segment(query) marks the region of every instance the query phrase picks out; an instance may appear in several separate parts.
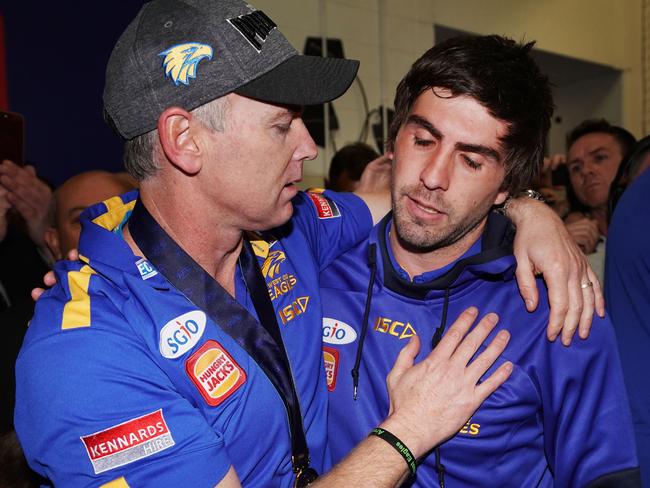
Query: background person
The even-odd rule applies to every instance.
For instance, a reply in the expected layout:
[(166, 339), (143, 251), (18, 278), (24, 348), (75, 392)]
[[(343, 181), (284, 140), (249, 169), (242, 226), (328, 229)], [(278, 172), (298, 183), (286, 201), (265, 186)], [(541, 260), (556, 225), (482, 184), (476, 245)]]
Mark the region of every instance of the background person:
[(79, 236), (81, 232), (80, 217), (83, 210), (89, 206), (126, 192), (136, 187), (137, 183), (126, 173), (112, 173), (105, 171), (94, 170), (78, 174), (67, 180), (55, 191), (50, 212), (50, 225), (44, 230), (44, 240), (55, 259), (60, 260), (66, 256), (70, 250), (78, 248)]
[(325, 187), (330, 190), (342, 192), (352, 192), (356, 190), (366, 167), (369, 163), (380, 156), (374, 149), (365, 143), (359, 142), (347, 145), (337, 151), (332, 158), (328, 174), (328, 178), (325, 179)]
[(625, 129), (612, 125), (604, 119), (584, 121), (567, 134), (567, 156), (566, 163), (569, 176), (569, 198), (572, 204), (572, 211), (565, 218), (567, 229), (588, 257), (590, 264), (603, 283), (604, 275), (605, 238), (608, 230), (608, 200), (612, 183), (622, 161), (633, 148), (636, 142), (635, 138)]
[(634, 422), (634, 427), (642, 479), (644, 487), (650, 487), (650, 383), (647, 372), (650, 368), (650, 259), (648, 253), (650, 246), (650, 229), (648, 215), (650, 204), (650, 172), (645, 171), (636, 180), (632, 181), (621, 197), (613, 214), (607, 241), (606, 270), (607, 280), (605, 286), (607, 309), (612, 319), (614, 326)]

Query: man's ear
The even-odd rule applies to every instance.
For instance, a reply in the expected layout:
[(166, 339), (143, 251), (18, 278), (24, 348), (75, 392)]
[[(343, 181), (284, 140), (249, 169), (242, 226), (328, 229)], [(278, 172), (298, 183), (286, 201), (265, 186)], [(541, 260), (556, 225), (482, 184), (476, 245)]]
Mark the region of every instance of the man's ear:
[(56, 261), (63, 259), (63, 256), (61, 251), (59, 239), (58, 232), (55, 228), (51, 227), (47, 227), (44, 233), (44, 239), (48, 248), (54, 257)]
[(163, 151), (168, 160), (177, 168), (186, 174), (193, 175), (199, 172), (202, 164), (201, 159), (201, 146), (198, 142), (198, 137), (200, 137), (200, 131), (196, 121), (192, 122), (192, 115), (187, 111), (179, 107), (168, 107), (159, 117), (157, 126), (161, 145)]
[(503, 204), (509, 195), (509, 191), (502, 191), (504, 192), (499, 192), (496, 197), (493, 204), (497, 206)]

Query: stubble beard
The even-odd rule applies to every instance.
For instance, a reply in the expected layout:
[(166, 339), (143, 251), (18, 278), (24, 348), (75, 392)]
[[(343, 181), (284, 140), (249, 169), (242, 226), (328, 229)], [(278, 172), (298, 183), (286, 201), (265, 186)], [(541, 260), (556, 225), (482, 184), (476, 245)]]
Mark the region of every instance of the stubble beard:
[[(481, 224), (491, 207), (485, 208), (476, 207), (464, 218), (459, 217), (452, 208), (448, 206), (440, 195), (421, 188), (404, 188), (398, 192), (394, 187), (391, 193), (393, 214), (393, 222), (396, 236), (402, 246), (408, 251), (416, 253), (425, 253), (452, 246)], [(405, 199), (412, 195), (421, 201), (431, 203), (446, 214), (446, 222), (439, 225), (431, 224), (409, 214), (406, 208)]]

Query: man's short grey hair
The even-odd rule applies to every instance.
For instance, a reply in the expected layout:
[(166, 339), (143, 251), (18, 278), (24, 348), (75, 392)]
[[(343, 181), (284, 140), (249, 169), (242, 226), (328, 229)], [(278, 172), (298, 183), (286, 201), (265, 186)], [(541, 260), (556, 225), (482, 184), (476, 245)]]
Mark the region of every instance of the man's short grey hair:
[[(158, 139), (158, 131), (156, 129), (136, 137), (125, 142), (124, 149), (124, 160), (125, 168), (129, 174), (139, 182), (153, 175), (158, 171), (159, 167), (157, 163), (157, 153), (160, 149)], [(225, 129), (226, 121), (229, 104), (226, 97), (221, 97), (194, 109), (190, 113), (197, 118), (213, 131), (223, 132)]]

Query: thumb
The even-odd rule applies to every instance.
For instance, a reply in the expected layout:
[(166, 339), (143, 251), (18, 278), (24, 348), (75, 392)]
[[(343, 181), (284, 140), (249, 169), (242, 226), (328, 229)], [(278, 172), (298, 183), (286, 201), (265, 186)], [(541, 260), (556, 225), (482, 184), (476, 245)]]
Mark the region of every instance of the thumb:
[(402, 348), (396, 359), (389, 376), (395, 379), (399, 378), (404, 373), (413, 366), (416, 357), (420, 348), (420, 341), (418, 336), (414, 335), (409, 340), (405, 347)]

